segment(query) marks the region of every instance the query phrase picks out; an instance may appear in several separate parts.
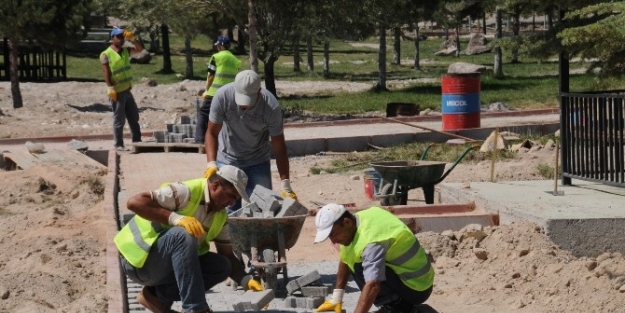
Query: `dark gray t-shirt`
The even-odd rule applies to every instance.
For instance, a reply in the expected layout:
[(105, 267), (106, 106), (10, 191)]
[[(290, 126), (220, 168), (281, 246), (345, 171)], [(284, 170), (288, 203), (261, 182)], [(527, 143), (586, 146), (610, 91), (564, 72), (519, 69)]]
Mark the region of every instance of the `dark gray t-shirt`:
[(217, 162), (240, 167), (246, 167), (255, 165), (271, 160), (271, 150), (270, 137), (283, 134), (283, 126), (282, 111), (276, 98), (267, 89), (262, 89), (257, 103), (246, 110), (241, 110), (234, 100), (234, 83), (229, 83), (218, 90), (212, 101), (209, 117), (210, 122), (222, 125), (218, 143)]

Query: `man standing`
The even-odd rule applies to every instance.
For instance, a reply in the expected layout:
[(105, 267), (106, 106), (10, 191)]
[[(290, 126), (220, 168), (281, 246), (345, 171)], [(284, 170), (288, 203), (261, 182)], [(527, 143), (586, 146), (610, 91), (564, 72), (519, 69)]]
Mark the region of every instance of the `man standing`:
[(206, 82), (206, 89), (202, 96), (203, 101), (200, 110), (196, 112), (197, 118), (195, 138), (195, 143), (204, 143), (205, 135), (207, 128), (209, 118), (211, 102), (217, 91), (221, 87), (229, 83), (233, 82), (242, 62), (237, 58), (228, 50), (230, 46), (230, 39), (226, 36), (219, 36), (214, 44), (218, 52), (214, 54), (209, 61), (208, 70), (208, 74)]
[[(270, 161), (272, 149), (275, 155), (277, 167), (281, 181), (281, 196), (286, 197), (297, 198), (290, 185), (289, 168), (289, 163), (283, 130), (282, 111), (275, 96), (267, 90), (261, 88), (261, 83), (258, 74), (251, 70), (245, 70), (237, 74), (234, 82), (219, 89), (212, 101), (205, 144), (207, 160), (207, 168), (203, 176), (208, 177), (218, 169), (217, 163), (237, 166), (245, 172), (249, 179), (246, 189), (247, 193), (252, 193), (255, 186), (260, 185), (268, 189), (272, 189)], [(242, 205), (238, 202), (236, 206), (231, 207), (228, 211), (234, 211)]]
[(367, 313), (373, 304), (382, 308), (376, 312), (387, 313), (418, 313), (417, 307), (429, 298), (433, 287), (434, 271), (423, 248), (415, 236), (405, 224), (390, 212), (378, 207), (374, 207), (351, 214), (340, 204), (327, 204), (317, 212), (315, 220), (317, 232), (314, 242), (319, 243), (329, 238), (333, 244), (340, 244), (339, 255), (340, 259), (336, 284), (332, 297), (317, 308), (317, 312), (332, 311), (341, 312), (344, 289), (351, 274), (361, 291), (355, 313)]
[[(132, 142), (141, 142), (141, 134), (139, 122), (139, 114), (137, 105), (131, 92), (132, 84), (132, 73), (130, 67), (130, 53), (137, 53), (143, 51), (143, 46), (134, 36), (130, 31), (115, 27), (110, 33), (111, 41), (111, 45), (104, 51), (100, 55), (101, 66), (107, 88), (107, 92), (114, 114), (113, 126), (115, 146), (116, 150), (124, 150), (123, 129), (127, 118), (130, 129)], [(123, 48), (126, 39), (134, 43), (134, 48)]]
[[(172, 312), (171, 307), (174, 301), (182, 301), (183, 312), (212, 312), (206, 301), (205, 292), (230, 276), (247, 289), (258, 291), (263, 289), (261, 283), (245, 273), (240, 263), (233, 254), (229, 238), (222, 238), (222, 229), (226, 223), (227, 215), (224, 208), (241, 198), (248, 199), (244, 189), (248, 178), (240, 169), (232, 166), (224, 166), (209, 178), (201, 178), (182, 182), (163, 184), (160, 188), (150, 192), (142, 192), (129, 199), (127, 207), (136, 214), (115, 237), (114, 241), (122, 256), (121, 261), (124, 272), (131, 280), (145, 286), (137, 297), (138, 302), (151, 311), (159, 313)], [(218, 253), (209, 252), (209, 242), (214, 241)]]

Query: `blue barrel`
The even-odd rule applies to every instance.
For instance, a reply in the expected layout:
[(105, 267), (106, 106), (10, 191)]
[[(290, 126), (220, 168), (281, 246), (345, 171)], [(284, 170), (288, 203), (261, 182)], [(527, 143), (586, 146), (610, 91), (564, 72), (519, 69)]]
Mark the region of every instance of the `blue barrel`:
[(480, 73), (473, 73), (471, 74), (448, 74), (443, 76), (441, 80), (442, 92), (442, 101), (441, 105), (442, 119), (442, 130), (453, 130), (473, 128), (480, 128)]

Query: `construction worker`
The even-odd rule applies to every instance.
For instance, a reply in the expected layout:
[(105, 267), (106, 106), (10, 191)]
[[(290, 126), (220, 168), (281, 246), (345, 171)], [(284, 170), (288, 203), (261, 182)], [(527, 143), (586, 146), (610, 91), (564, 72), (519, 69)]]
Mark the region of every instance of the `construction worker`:
[[(138, 302), (152, 312), (172, 312), (171, 307), (174, 301), (182, 301), (183, 312), (211, 312), (205, 297), (205, 292), (228, 277), (240, 283), (244, 288), (259, 291), (264, 289), (259, 281), (245, 274), (243, 267), (233, 253), (229, 238), (224, 238), (221, 234), (227, 218), (225, 207), (231, 205), (239, 198), (247, 199), (245, 188), (247, 177), (244, 172), (233, 166), (224, 166), (208, 179), (202, 178), (181, 182), (163, 184), (159, 189), (139, 193), (128, 200), (127, 207), (136, 214), (115, 237), (114, 241), (121, 255), (122, 269), (131, 280), (145, 286), (136, 298)], [(214, 241), (218, 253), (209, 252), (209, 241)]]
[[(270, 163), (272, 148), (276, 159), (277, 168), (281, 179), (280, 190), (282, 197), (298, 198), (291, 188), (289, 173), (289, 163), (283, 130), (283, 124), (282, 111), (276, 98), (270, 91), (261, 88), (260, 76), (252, 70), (246, 70), (238, 73), (234, 82), (226, 85), (219, 89), (212, 101), (205, 144), (207, 160), (207, 168), (203, 177), (209, 177), (213, 173), (217, 171), (218, 165), (227, 164), (236, 166), (242, 169), (249, 178), (246, 191), (251, 194), (255, 186), (260, 185), (268, 189), (272, 189), (271, 167)], [(235, 206), (228, 208), (229, 213), (241, 207), (240, 201)]]
[[(127, 118), (130, 129), (132, 142), (141, 142), (141, 134), (139, 122), (139, 113), (137, 105), (131, 92), (133, 76), (130, 67), (130, 54), (143, 51), (143, 45), (134, 36), (132, 32), (115, 27), (110, 33), (111, 45), (104, 51), (100, 55), (101, 66), (107, 88), (107, 94), (113, 110), (114, 115), (113, 126), (114, 142), (116, 150), (124, 150), (123, 130)], [(131, 41), (135, 46), (131, 48), (123, 48), (125, 40)]]
[(242, 62), (237, 58), (228, 50), (230, 46), (230, 39), (226, 36), (219, 36), (214, 44), (215, 47), (218, 52), (214, 54), (209, 61), (207, 78), (205, 91), (202, 96), (203, 101), (200, 110), (196, 112), (197, 118), (195, 138), (195, 143), (204, 143), (205, 135), (207, 128), (209, 118), (211, 102), (217, 91), (221, 87), (229, 83), (233, 82)]
[(379, 207), (374, 207), (352, 214), (339, 204), (327, 204), (317, 212), (315, 220), (317, 232), (314, 242), (319, 243), (329, 238), (333, 244), (339, 244), (339, 255), (340, 259), (335, 288), (332, 296), (317, 308), (316, 312), (333, 311), (341, 313), (343, 293), (350, 273), (361, 291), (355, 313), (367, 313), (373, 304), (381, 308), (376, 312), (418, 313), (417, 307), (428, 299), (433, 289), (434, 272), (424, 250), (415, 236), (407, 226), (393, 214)]

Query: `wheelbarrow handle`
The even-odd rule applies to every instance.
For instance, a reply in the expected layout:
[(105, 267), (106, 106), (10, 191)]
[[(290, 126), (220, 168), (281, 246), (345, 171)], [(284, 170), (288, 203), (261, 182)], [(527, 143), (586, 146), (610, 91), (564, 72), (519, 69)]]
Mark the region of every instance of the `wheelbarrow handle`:
[(437, 180), (430, 184), (435, 185), (443, 181), (446, 177), (461, 161), (469, 152), (475, 149), (475, 147), (473, 146), (468, 146), (463, 152), (455, 161), (451, 167)]

